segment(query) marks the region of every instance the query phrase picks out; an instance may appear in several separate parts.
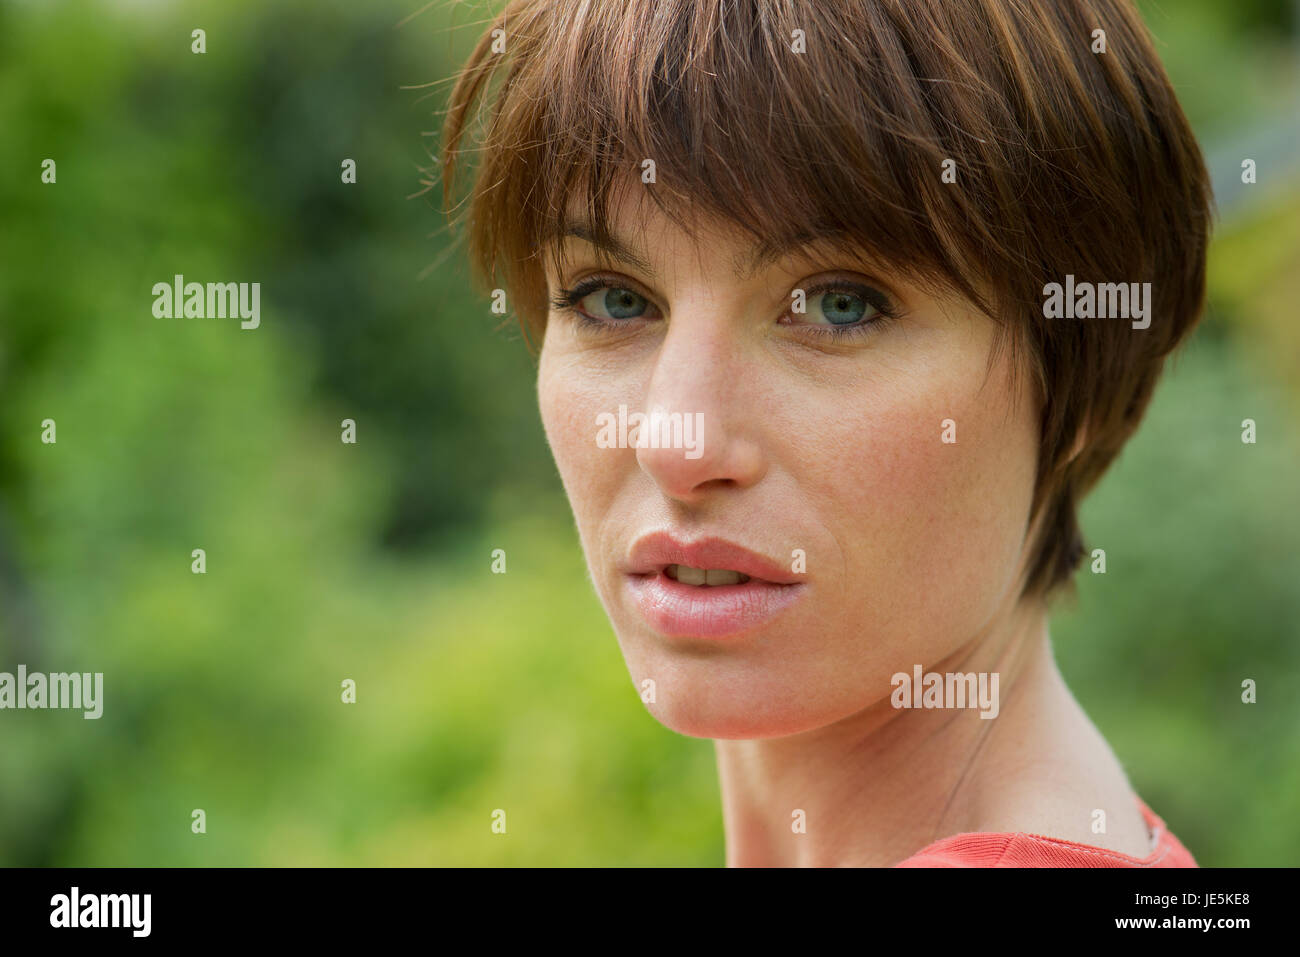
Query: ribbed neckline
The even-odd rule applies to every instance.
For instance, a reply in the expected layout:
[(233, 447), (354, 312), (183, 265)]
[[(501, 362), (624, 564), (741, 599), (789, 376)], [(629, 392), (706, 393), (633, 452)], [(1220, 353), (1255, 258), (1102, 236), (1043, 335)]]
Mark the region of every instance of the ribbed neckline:
[(926, 858), (955, 858), (960, 862), (967, 861), (993, 867), (1005, 860), (1009, 854), (1018, 859), (1025, 850), (1043, 852), (1053, 858), (1063, 855), (1079, 858), (1080, 863), (1096, 864), (1099, 857), (1114, 862), (1111, 866), (1158, 867), (1171, 853), (1188, 862), (1181, 866), (1196, 866), (1190, 854), (1167, 829), (1164, 821), (1149, 808), (1141, 798), (1135, 795), (1138, 807), (1146, 823), (1151, 840), (1151, 852), (1143, 858), (1104, 848), (1028, 832), (965, 832), (938, 840), (914, 853), (896, 866), (923, 863)]

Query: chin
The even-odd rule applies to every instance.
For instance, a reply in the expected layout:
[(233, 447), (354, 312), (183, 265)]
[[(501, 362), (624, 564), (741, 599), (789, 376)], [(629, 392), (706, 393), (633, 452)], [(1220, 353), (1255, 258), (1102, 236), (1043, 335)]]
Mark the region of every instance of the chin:
[(758, 703), (737, 702), (731, 705), (719, 707), (712, 703), (673, 698), (647, 705), (649, 712), (666, 728), (684, 736), (712, 739), (757, 739), (782, 737), (818, 726), (782, 713), (776, 713)]
[[(858, 700), (827, 702), (825, 681), (815, 676), (800, 677), (791, 672), (790, 661), (777, 658), (762, 666), (736, 659), (712, 645), (664, 648), (662, 636), (619, 636), (635, 691), (642, 696), (642, 683), (648, 678), (655, 680), (655, 700), (642, 702), (651, 715), (663, 726), (685, 736), (716, 739), (757, 739), (790, 736), (830, 724), (866, 706), (868, 702)], [(807, 688), (821, 688), (817, 694), (809, 694)]]

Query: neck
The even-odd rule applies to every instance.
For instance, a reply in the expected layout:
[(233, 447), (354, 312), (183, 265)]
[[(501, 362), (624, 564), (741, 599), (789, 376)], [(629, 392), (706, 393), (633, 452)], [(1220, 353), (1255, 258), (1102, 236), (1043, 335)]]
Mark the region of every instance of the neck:
[[(1071, 722), (1050, 719), (1078, 707), (1059, 676), (1050, 651), (1045, 608), (1022, 603), (1003, 620), (941, 662), (925, 665), (925, 672), (998, 673), (1000, 706), (996, 719), (981, 718), (981, 708), (895, 708), (888, 697), (832, 725), (781, 738), (715, 741), (723, 802), (728, 866), (890, 866), (947, 834), (991, 829), (986, 822), (1006, 820), (1007, 771), (1041, 755), (1059, 753), (1061, 729)], [(801, 810), (804, 832), (798, 833)]]

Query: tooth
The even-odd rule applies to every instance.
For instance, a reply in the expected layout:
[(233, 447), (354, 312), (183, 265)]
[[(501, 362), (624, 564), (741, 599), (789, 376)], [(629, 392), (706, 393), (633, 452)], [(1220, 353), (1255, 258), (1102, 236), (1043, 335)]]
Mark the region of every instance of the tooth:
[(710, 569), (705, 572), (707, 585), (713, 586), (720, 585), (733, 585), (740, 583), (740, 573), (732, 570), (720, 570)]
[(691, 585), (704, 585), (706, 582), (706, 571), (679, 564), (677, 567), (677, 581)]

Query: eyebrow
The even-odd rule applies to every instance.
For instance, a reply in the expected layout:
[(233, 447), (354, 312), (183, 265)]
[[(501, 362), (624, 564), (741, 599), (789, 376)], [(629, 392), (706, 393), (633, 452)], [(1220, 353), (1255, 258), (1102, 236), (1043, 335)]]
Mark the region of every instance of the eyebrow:
[[(737, 279), (745, 279), (751, 277), (761, 268), (772, 263), (790, 253), (812, 246), (834, 241), (837, 230), (820, 231), (800, 230), (793, 238), (782, 242), (763, 240), (751, 247), (748, 257), (737, 257), (733, 267)], [(571, 237), (585, 241), (615, 259), (633, 266), (652, 278), (658, 278), (652, 264), (634, 251), (630, 245), (613, 235), (606, 238), (597, 237), (596, 232), (583, 223), (566, 220), (553, 235), (553, 241), (559, 241)]]
[(615, 236), (604, 238), (597, 236), (594, 230), (582, 223), (567, 220), (551, 238), (555, 241), (561, 241), (569, 237), (577, 238), (588, 243), (612, 257), (635, 267), (653, 278), (657, 278), (657, 274), (652, 266), (647, 260), (640, 256), (627, 244)]

